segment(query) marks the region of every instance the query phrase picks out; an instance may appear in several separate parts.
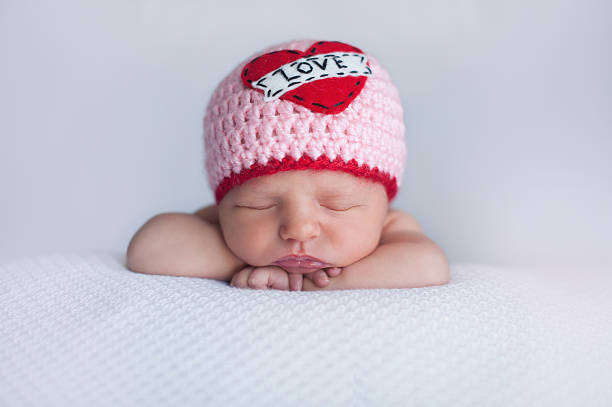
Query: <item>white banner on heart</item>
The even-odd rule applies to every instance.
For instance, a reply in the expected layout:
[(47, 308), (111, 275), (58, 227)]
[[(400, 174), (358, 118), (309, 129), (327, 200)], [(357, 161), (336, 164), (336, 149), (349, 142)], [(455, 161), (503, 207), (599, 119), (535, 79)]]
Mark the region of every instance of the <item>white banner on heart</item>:
[(366, 55), (357, 53), (343, 52), (334, 52), (301, 58), (295, 61), (286, 64), (263, 76), (259, 80), (251, 82), (251, 87), (264, 90), (264, 101), (269, 101), (277, 99), (287, 92), (307, 83), (328, 78), (348, 76), (372, 76), (372, 71), (367, 65), (367, 60)]

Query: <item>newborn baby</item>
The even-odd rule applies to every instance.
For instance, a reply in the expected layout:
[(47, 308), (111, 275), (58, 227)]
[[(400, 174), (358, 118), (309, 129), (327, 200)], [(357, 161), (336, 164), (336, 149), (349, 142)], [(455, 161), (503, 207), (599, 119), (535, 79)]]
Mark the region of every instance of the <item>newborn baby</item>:
[(250, 57), (224, 79), (212, 95), (204, 121), (207, 175), (217, 203), (192, 214), (166, 213), (152, 217), (133, 237), (128, 247), (127, 266), (136, 272), (210, 278), (229, 281), (232, 286), (243, 288), (295, 290), (374, 288), (403, 288), (445, 284), (449, 281), (449, 266), (444, 252), (424, 234), (417, 221), (409, 214), (389, 208), (400, 184), (405, 153), (403, 115), (397, 91), (386, 72), (375, 59), (353, 46), (338, 41), (301, 41), (279, 44)]

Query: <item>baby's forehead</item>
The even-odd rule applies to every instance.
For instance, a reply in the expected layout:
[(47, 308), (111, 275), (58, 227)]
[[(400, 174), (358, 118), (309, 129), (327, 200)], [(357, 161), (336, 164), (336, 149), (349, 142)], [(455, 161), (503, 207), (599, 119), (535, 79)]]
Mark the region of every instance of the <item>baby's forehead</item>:
[(335, 195), (352, 194), (369, 191), (373, 186), (372, 182), (364, 178), (358, 177), (343, 171), (319, 170), (309, 170), (296, 170), (282, 171), (277, 173), (260, 176), (252, 179), (241, 185), (243, 192), (262, 194), (267, 194), (272, 192), (289, 189), (300, 190), (305, 192), (312, 191), (328, 193), (334, 193)]

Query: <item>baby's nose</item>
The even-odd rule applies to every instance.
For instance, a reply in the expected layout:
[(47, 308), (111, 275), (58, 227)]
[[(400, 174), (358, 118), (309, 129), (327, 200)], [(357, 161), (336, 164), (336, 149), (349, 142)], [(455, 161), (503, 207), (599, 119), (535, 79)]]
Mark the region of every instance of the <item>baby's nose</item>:
[(320, 232), (320, 227), (317, 220), (311, 216), (295, 215), (287, 217), (280, 227), (279, 233), (281, 238), (285, 240), (292, 239), (300, 241), (305, 241), (313, 239), (319, 236)]

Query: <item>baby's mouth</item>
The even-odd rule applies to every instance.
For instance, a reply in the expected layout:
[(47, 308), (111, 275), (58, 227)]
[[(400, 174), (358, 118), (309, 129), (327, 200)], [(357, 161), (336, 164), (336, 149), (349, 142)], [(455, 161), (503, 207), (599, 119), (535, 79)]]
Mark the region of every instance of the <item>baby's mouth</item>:
[(308, 256), (287, 256), (277, 260), (272, 264), (280, 266), (289, 272), (296, 273), (308, 273), (320, 269), (332, 266), (318, 259)]

